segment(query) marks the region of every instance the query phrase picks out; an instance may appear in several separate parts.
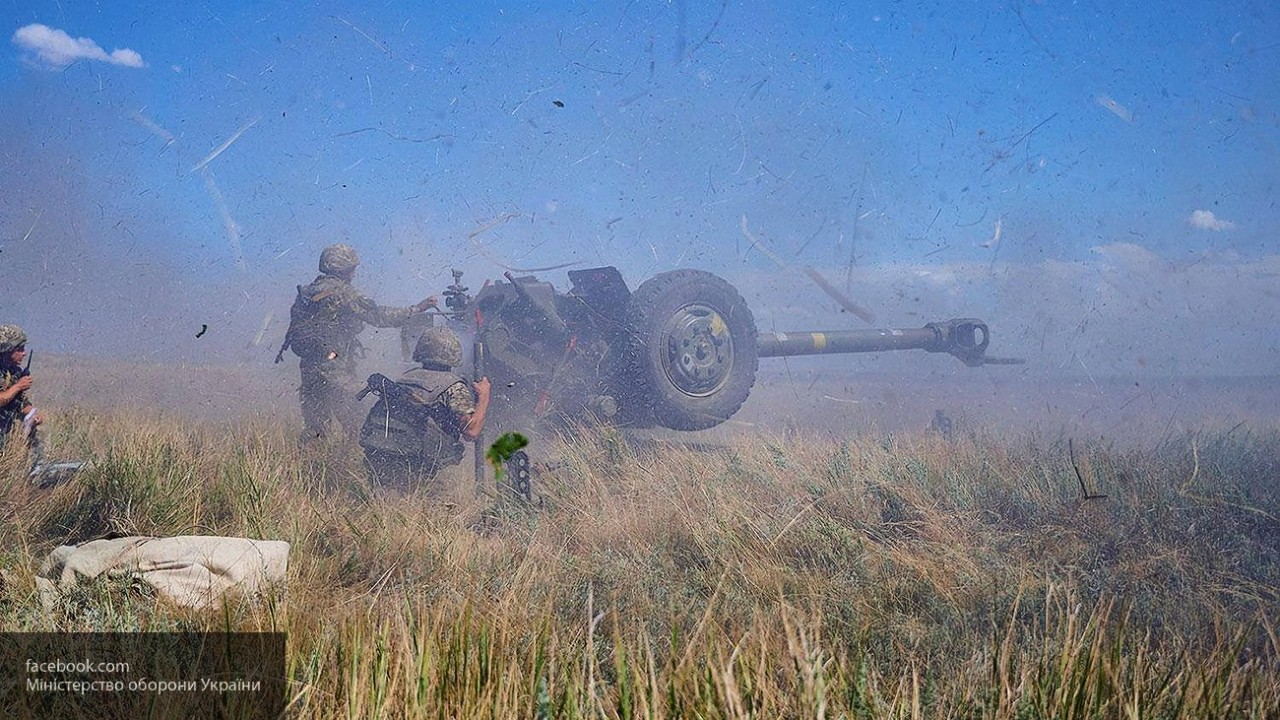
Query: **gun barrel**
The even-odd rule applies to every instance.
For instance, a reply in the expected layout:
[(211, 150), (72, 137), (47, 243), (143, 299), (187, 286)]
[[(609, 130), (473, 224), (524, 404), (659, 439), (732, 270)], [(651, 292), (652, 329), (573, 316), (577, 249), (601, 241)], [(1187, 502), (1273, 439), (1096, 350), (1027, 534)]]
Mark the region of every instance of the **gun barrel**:
[(924, 350), (930, 352), (946, 352), (973, 366), (984, 364), (985, 351), (989, 343), (989, 329), (983, 321), (972, 319), (955, 319), (947, 321), (930, 323), (920, 328), (771, 333), (757, 333), (757, 353), (759, 357), (778, 357), (819, 354), (841, 354), (909, 350)]
[(926, 349), (938, 342), (937, 333), (927, 328), (911, 329), (883, 329), (850, 331), (816, 332), (760, 333), (757, 338), (758, 357), (772, 357), (823, 354), (838, 354), (920, 349)]

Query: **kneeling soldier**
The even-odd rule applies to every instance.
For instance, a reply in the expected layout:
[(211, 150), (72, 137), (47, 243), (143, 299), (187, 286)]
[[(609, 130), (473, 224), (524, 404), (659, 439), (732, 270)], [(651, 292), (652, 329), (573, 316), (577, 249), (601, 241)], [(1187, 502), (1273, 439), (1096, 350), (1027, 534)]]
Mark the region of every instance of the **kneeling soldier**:
[(20, 427), (32, 449), (38, 451), (35, 429), (44, 419), (35, 409), (28, 392), (33, 382), (27, 366), (28, 356), (26, 348), (27, 336), (18, 325), (0, 325), (0, 448), (4, 445), (11, 431)]
[(490, 397), (490, 383), (487, 377), (471, 383), (452, 371), (462, 363), (461, 343), (455, 333), (445, 328), (430, 328), (419, 337), (412, 359), (422, 365), (393, 382), (381, 375), (371, 376), (365, 392), (375, 391), (381, 398), (370, 410), (359, 436), (373, 484), (407, 490), (434, 477), (442, 467), (459, 464), (465, 452), (462, 440), (474, 441), (483, 429)]

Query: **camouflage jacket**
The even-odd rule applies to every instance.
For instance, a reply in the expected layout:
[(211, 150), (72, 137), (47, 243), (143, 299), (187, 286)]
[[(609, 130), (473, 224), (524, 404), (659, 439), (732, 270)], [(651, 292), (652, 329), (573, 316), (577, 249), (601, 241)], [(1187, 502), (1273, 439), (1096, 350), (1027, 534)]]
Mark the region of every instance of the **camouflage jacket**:
[[(16, 422), (21, 421), (24, 410), (33, 404), (28, 391), (22, 391), (7, 403), (0, 405), (0, 435), (7, 434), (13, 427)], [(0, 392), (7, 390), (28, 373), (20, 368), (0, 367)]]
[(298, 294), (291, 309), (290, 327), (287, 333), (286, 346), (303, 359), (317, 359), (325, 357), (350, 357), (358, 335), (367, 323), (379, 327), (398, 327), (404, 325), (415, 313), (414, 308), (381, 306), (343, 279), (328, 275), (320, 275), (311, 284), (298, 287)]

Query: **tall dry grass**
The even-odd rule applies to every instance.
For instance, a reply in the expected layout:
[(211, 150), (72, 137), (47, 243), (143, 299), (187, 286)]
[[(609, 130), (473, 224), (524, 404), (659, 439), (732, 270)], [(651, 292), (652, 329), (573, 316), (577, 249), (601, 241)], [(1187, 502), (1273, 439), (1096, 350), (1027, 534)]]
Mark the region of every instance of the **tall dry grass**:
[[(841, 442), (753, 437), (716, 449), (669, 441), (634, 442), (616, 430), (582, 429), (542, 442), (536, 506), (501, 497), (476, 497), (462, 468), (433, 489), (401, 497), (369, 490), (353, 444), (298, 449), (291, 429), (260, 421), (220, 425), (84, 409), (59, 414), (47, 434), (63, 455), (95, 458), (95, 468), (54, 491), (33, 490), (12, 444), (0, 457), (0, 554), (5, 570), (0, 616), (5, 630), (270, 629), (288, 632), (289, 716), (302, 718), (415, 717), (799, 718), (1270, 717), (1280, 715), (1280, 653), (1277, 644), (1280, 435), (1271, 430), (1189, 435), (1143, 451), (1054, 437), (860, 436)], [(111, 534), (216, 534), (282, 539), (292, 543), (290, 586), (285, 596), (202, 614), (169, 607), (124, 584), (90, 586), (49, 615), (41, 607), (32, 578), (53, 546)]]

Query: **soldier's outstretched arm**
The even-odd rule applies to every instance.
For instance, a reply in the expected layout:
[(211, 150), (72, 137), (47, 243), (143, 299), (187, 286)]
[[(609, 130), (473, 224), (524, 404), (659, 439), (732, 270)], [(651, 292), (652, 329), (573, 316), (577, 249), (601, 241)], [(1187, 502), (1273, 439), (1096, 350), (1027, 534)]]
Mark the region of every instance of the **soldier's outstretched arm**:
[[(360, 294), (353, 298), (351, 302), (352, 309), (357, 318), (364, 322), (377, 327), (398, 327), (405, 324), (411, 317), (429, 307), (434, 305), (434, 298), (430, 298), (417, 305), (405, 307), (380, 306), (370, 297)], [(432, 305), (425, 305), (428, 300), (432, 301)]]

